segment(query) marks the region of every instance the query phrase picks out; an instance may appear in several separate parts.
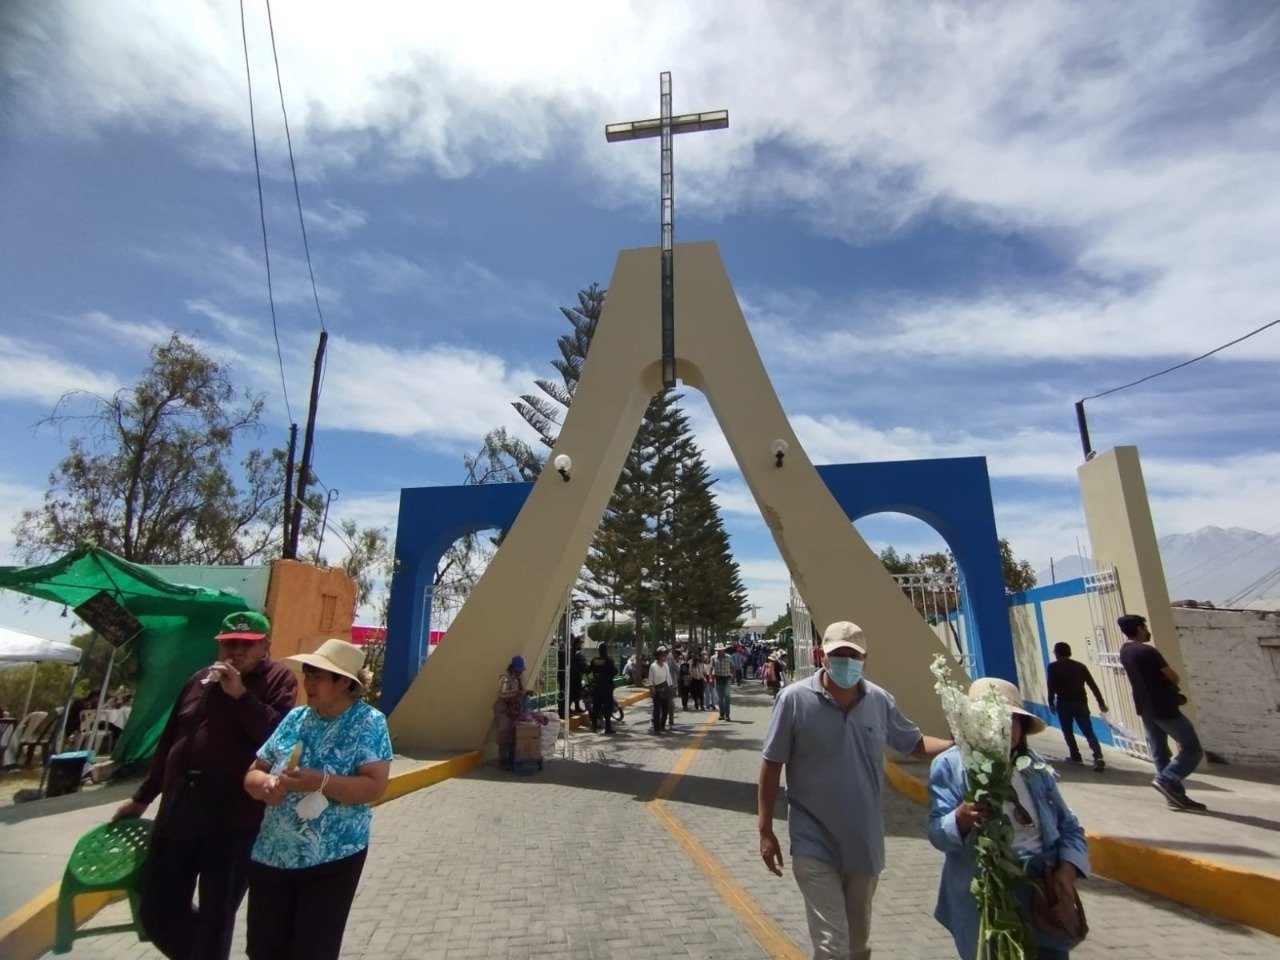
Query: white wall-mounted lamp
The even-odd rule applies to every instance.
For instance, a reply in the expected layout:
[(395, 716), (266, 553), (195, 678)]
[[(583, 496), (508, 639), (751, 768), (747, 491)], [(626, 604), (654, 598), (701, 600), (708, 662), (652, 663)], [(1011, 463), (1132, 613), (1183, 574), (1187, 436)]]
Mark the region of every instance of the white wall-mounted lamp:
[(572, 466), (572, 460), (567, 454), (560, 454), (554, 458), (553, 465), (556, 470), (565, 482), (569, 482)]
[(789, 448), (788, 443), (782, 439), (776, 439), (772, 446), (772, 450), (775, 460), (775, 465), (780, 468), (787, 453)]

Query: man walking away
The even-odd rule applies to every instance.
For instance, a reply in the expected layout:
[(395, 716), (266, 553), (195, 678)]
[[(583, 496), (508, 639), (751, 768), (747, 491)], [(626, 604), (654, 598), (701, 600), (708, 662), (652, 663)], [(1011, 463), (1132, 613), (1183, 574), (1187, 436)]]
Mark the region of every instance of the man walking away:
[(867, 960), (872, 900), (885, 859), (883, 815), (881, 805), (885, 745), (916, 759), (928, 759), (952, 747), (951, 741), (922, 735), (918, 727), (900, 713), (891, 694), (861, 676), (867, 659), (866, 639), (858, 625), (844, 621), (831, 624), (825, 632), (822, 648), (824, 667), (807, 680), (789, 685), (780, 693), (765, 736), (758, 786), (758, 822), (761, 857), (770, 871), (782, 877), (783, 858), (772, 824), (782, 770), (786, 769), (789, 831), (793, 873), (804, 899), (815, 960)]
[(593, 732), (599, 732), (602, 720), (605, 734), (614, 734), (612, 722), (613, 714), (613, 685), (615, 673), (615, 665), (613, 660), (608, 654), (607, 642), (600, 642), (596, 656), (589, 661), (591, 712), (591, 728)]
[(1102, 714), (1107, 712), (1107, 705), (1087, 666), (1073, 659), (1070, 645), (1060, 641), (1054, 646), (1055, 660), (1047, 668), (1047, 695), (1049, 708), (1056, 711), (1068, 751), (1068, 763), (1083, 763), (1073, 730), (1073, 723), (1079, 726), (1092, 752), (1094, 770), (1101, 772), (1105, 767), (1102, 750), (1092, 725), (1085, 690), (1086, 685), (1092, 691)]
[[(1192, 723), (1179, 709), (1186, 699), (1178, 690), (1180, 678), (1157, 649), (1150, 644), (1151, 636), (1145, 617), (1133, 613), (1119, 617), (1116, 624), (1127, 639), (1121, 647), (1119, 656), (1132, 688), (1137, 712), (1141, 718), (1156, 773), (1151, 785), (1166, 798), (1171, 808), (1183, 810), (1206, 810), (1206, 805), (1187, 797), (1183, 783), (1203, 759), (1203, 751)], [(1179, 752), (1172, 760), (1167, 742), (1171, 738), (1179, 745)]]
[(715, 685), (716, 699), (719, 711), (719, 719), (726, 721), (730, 720), (730, 689), (734, 675), (734, 669), (732, 660), (728, 653), (729, 648), (724, 645), (717, 647), (716, 655), (712, 661), (713, 674), (715, 679)]
[[(263, 804), (246, 794), (241, 783), (258, 750), (297, 701), (297, 682), (291, 670), (269, 659), (270, 623), (264, 615), (246, 611), (227, 616), (217, 637), (218, 661), (193, 675), (181, 689), (142, 785), (113, 814), (112, 820), (139, 818), (158, 794), (161, 798), (142, 885), (139, 919), (154, 944), (169, 960), (228, 960), (236, 912), (246, 891), (250, 855), (264, 812)], [(198, 909), (191, 900), (198, 887)]]

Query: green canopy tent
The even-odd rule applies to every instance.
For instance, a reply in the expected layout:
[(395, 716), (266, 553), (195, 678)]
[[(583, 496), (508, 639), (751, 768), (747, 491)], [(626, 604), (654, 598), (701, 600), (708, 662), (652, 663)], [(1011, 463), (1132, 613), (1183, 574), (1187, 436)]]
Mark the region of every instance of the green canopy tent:
[(48, 564), (23, 567), (0, 567), (0, 587), (74, 607), (105, 591), (144, 627), (128, 645), (128, 655), (137, 659), (136, 686), (130, 718), (112, 753), (113, 758), (127, 770), (147, 761), (155, 749), (180, 687), (197, 669), (216, 660), (217, 647), (213, 638), (226, 614), (249, 608), (243, 597), (230, 593), (168, 582), (144, 566), (133, 564), (97, 547), (85, 545)]

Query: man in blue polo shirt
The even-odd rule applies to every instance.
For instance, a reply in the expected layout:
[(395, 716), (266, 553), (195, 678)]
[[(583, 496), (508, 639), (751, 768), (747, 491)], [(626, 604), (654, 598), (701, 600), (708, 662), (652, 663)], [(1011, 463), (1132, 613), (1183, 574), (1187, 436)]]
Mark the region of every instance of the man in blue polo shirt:
[(849, 621), (832, 623), (822, 636), (823, 667), (807, 680), (789, 685), (779, 695), (765, 739), (758, 785), (758, 818), (761, 858), (772, 873), (783, 876), (783, 857), (772, 824), (782, 769), (786, 768), (789, 830), (793, 872), (805, 902), (814, 960), (865, 960), (871, 956), (868, 944), (872, 900), (884, 860), (884, 829), (881, 805), (884, 747), (888, 746), (915, 759), (928, 759), (950, 748), (952, 741), (922, 735), (918, 727), (901, 714), (892, 695), (862, 677), (868, 647), (861, 628)]

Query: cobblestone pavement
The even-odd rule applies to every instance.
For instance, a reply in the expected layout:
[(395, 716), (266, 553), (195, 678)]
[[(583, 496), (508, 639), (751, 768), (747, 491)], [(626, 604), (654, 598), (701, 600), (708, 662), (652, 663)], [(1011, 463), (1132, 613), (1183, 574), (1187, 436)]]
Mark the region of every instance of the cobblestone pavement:
[[(575, 733), (576, 760), (553, 760), (536, 776), (520, 779), (488, 766), (381, 806), (375, 814), (373, 844), (344, 941), (343, 958), (436, 960), (568, 958), (574, 960), (685, 958), (708, 960), (769, 957), (736, 914), (655, 816), (648, 802), (705, 722), (708, 732), (666, 806), (796, 946), (791, 955), (809, 954), (802, 902), (792, 879), (771, 876), (759, 861), (755, 831), (755, 782), (761, 741), (770, 706), (765, 690), (752, 685), (735, 692), (734, 720), (725, 724), (702, 714), (677, 712), (676, 734), (652, 737), (637, 706), (616, 738)], [(1280, 955), (1280, 939), (1211, 917), (1097, 878), (1081, 889), (1093, 932), (1074, 957), (1119, 960), (1201, 958), (1273, 958)], [(949, 938), (931, 917), (941, 856), (924, 839), (924, 810), (885, 787), (888, 863), (876, 897), (872, 939), (876, 957), (927, 960), (954, 957)], [(125, 934), (79, 941), (71, 957), (153, 958), (159, 954)], [(100, 914), (94, 923), (119, 922), (126, 912), (119, 904)], [(234, 951), (243, 952), (243, 910)]]

